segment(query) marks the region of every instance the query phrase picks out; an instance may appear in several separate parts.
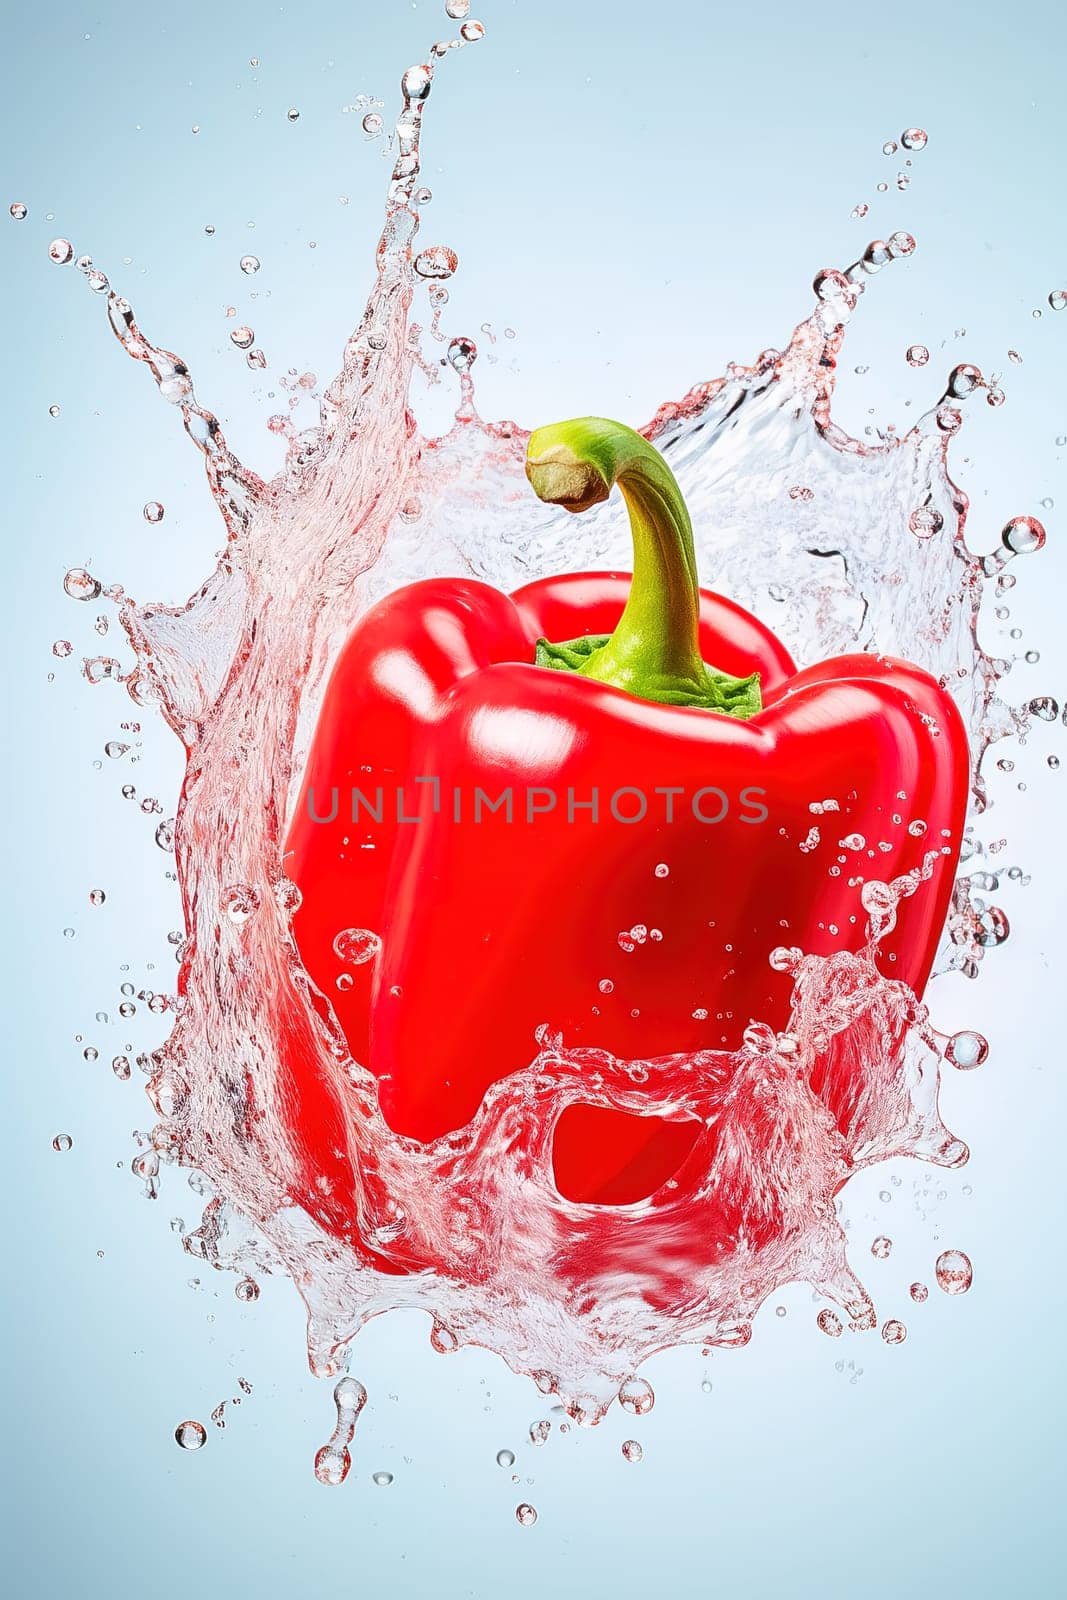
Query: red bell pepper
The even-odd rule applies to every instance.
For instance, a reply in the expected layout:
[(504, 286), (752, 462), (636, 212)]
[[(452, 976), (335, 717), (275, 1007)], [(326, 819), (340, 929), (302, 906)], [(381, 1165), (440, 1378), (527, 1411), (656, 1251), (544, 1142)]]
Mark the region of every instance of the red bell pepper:
[[(689, 515), (667, 463), (644, 438), (619, 424), (586, 418), (534, 432), (526, 472), (539, 497), (578, 513), (620, 488), (628, 505), (634, 542), (634, 574), (578, 573), (536, 581), (508, 596), (470, 578), (420, 581), (385, 598), (356, 626), (336, 663), (322, 706), (288, 843), (287, 869), (304, 896), (293, 927), (305, 969), (332, 1005), (353, 1056), (378, 1076), (382, 1111), (395, 1132), (428, 1142), (467, 1123), (490, 1085), (533, 1060), (544, 1024), (568, 1046), (598, 1046), (626, 1059), (738, 1046), (752, 1018), (781, 1031), (789, 1021), (791, 978), (768, 961), (775, 946), (797, 946), (810, 955), (861, 948), (867, 931), (859, 885), (907, 873), (938, 853), (933, 879), (904, 903), (880, 950), (888, 973), (922, 994), (947, 909), (964, 820), (969, 771), (964, 725), (949, 695), (917, 666), (873, 654), (848, 655), (797, 671), (785, 648), (754, 616), (698, 585)], [(578, 1104), (562, 1113), (553, 1144), (557, 1188), (570, 1200), (625, 1204), (654, 1192), (686, 1159), (696, 1124)], [(308, 1064), (293, 1065), (294, 1123), (310, 1195), (343, 1185), (342, 1117)], [(842, 1120), (857, 1086), (836, 1086), (830, 1109)]]

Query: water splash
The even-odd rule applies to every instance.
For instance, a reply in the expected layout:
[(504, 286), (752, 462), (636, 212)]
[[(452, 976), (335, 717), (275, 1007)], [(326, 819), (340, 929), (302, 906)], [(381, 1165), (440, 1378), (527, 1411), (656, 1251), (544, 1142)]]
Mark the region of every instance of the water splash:
[[(411, 305), (428, 281), (436, 340), (457, 255), (447, 244), (420, 245), (420, 131), (437, 61), (471, 32), (406, 71), (375, 284), (312, 428), (288, 429), (284, 469), (268, 483), (236, 459), (180, 357), (149, 341), (129, 305), (85, 255), (76, 264), (107, 302), (111, 328), (129, 356), (145, 365), (199, 450), (228, 541), (215, 569), (183, 607), (140, 604), (80, 568), (66, 577), (73, 598), (112, 598), (137, 658), (124, 683), (136, 703), (155, 705), (186, 747), (181, 803), (166, 831), (181, 887), (185, 924), (177, 995), (157, 998), (176, 1018), (170, 1040), (150, 1058), (148, 1092), (160, 1120), (133, 1164), (153, 1194), (162, 1162), (196, 1167), (210, 1183), (203, 1219), (183, 1240), (190, 1254), (240, 1275), (285, 1268), (306, 1298), (312, 1369), (336, 1376), (357, 1330), (382, 1310), (413, 1305), (433, 1315), (432, 1344), (443, 1354), (471, 1341), (492, 1347), (588, 1424), (615, 1398), (639, 1415), (653, 1396), (634, 1370), (651, 1352), (683, 1340), (739, 1347), (766, 1295), (799, 1277), (834, 1302), (857, 1331), (878, 1326), (872, 1299), (849, 1265), (833, 1198), (856, 1170), (901, 1154), (956, 1167), (968, 1157), (937, 1111), (940, 1062), (973, 1068), (986, 1054), (977, 1034), (940, 1035), (912, 993), (879, 971), (878, 946), (901, 896), (924, 892), (924, 874), (865, 890), (870, 939), (860, 954), (782, 954), (794, 979), (792, 1019), (780, 1036), (754, 1021), (740, 1050), (627, 1062), (547, 1036), (527, 1069), (493, 1086), (470, 1125), (428, 1147), (393, 1135), (379, 1112), (375, 1079), (350, 1054), (328, 1003), (303, 971), (289, 923), (300, 901), (280, 853), (326, 674), (339, 645), (368, 605), (402, 581), (466, 572), (506, 589), (575, 564), (575, 525), (529, 495), (523, 472), (526, 430), (476, 414), (474, 340), (453, 338), (447, 360), (460, 384), (455, 426), (441, 438), (421, 438), (408, 407), (409, 382), (422, 357)], [(1007, 706), (998, 692), (1007, 667), (981, 650), (976, 629), (986, 584), (1041, 541), (1027, 518), (1014, 519), (994, 556), (975, 556), (964, 539), (969, 500), (949, 474), (948, 453), (970, 395), (992, 386), (975, 367), (957, 366), (941, 395), (910, 433), (864, 445), (835, 425), (830, 407), (846, 327), (872, 276), (915, 246), (903, 233), (872, 243), (851, 267), (817, 274), (814, 309), (786, 343), (660, 407), (645, 430), (672, 463), (695, 517), (701, 577), (769, 620), (802, 663), (856, 648), (904, 656), (927, 668), (957, 699), (973, 739), (975, 818), (988, 803), (980, 767), (989, 744), (1026, 728), (1029, 710)], [(632, 1208), (577, 1206), (555, 1192), (549, 1150), (558, 1115), (578, 1099), (642, 1113), (695, 1116), (703, 1131), (679, 1181)], [(308, 1194), (285, 1116), (294, 1050), (320, 1074), (337, 1157)], [(939, 964), (973, 974), (1007, 920), (977, 895), (984, 847), (972, 833)], [(365, 1390), (347, 1377), (336, 1386), (337, 1429), (315, 1459), (321, 1482), (342, 1482)], [(627, 567), (628, 533), (615, 505), (582, 519), (582, 567)], [(361, 961), (370, 930), (338, 930)], [(852, 1081), (862, 1083), (843, 1117), (829, 1111)], [(826, 1307), (818, 1326), (837, 1338), (842, 1318)], [(882, 1337), (903, 1339), (903, 1324), (889, 1321)]]

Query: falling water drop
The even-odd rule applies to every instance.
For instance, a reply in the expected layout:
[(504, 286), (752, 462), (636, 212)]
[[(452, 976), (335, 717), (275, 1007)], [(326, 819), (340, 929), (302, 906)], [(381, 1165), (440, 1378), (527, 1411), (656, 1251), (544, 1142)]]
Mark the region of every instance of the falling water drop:
[(643, 1458), (643, 1448), (637, 1440), (628, 1439), (621, 1445), (621, 1452), (625, 1460), (630, 1463), (640, 1462)]
[(445, 245), (432, 245), (418, 253), (414, 262), (414, 270), (421, 277), (428, 280), (444, 280), (450, 278), (458, 268), (458, 258), (455, 251)]
[(818, 1328), (826, 1335), (833, 1338), (840, 1337), (843, 1331), (843, 1326), (840, 1319), (835, 1312), (829, 1309), (821, 1310), (816, 1319)]
[(60, 1153), (66, 1153), (72, 1148), (73, 1142), (72, 1137), (67, 1134), (57, 1134), (52, 1141), (52, 1147), (55, 1152)]
[(938, 1286), (948, 1295), (955, 1296), (965, 1293), (970, 1289), (973, 1281), (973, 1270), (971, 1261), (965, 1253), (957, 1250), (948, 1250), (941, 1253), (937, 1259), (935, 1267), (935, 1275)]
[(89, 601), (98, 597), (102, 590), (101, 583), (85, 569), (73, 568), (66, 573), (63, 582), (64, 590), (69, 597), (82, 601)]
[(520, 1503), (516, 1509), (515, 1516), (519, 1524), (524, 1527), (530, 1527), (536, 1523), (538, 1514), (535, 1508), (530, 1503)]
[(890, 1319), (885, 1322), (882, 1329), (882, 1338), (887, 1344), (892, 1345), (904, 1342), (907, 1332), (905, 1325), (897, 1319)]
[(157, 524), (163, 520), (165, 509), (162, 503), (158, 501), (148, 501), (143, 508), (144, 520), (150, 524)]
[(178, 1444), (183, 1450), (192, 1451), (200, 1449), (207, 1442), (207, 1433), (205, 1427), (198, 1420), (186, 1419), (180, 1423), (175, 1430), (174, 1436)]

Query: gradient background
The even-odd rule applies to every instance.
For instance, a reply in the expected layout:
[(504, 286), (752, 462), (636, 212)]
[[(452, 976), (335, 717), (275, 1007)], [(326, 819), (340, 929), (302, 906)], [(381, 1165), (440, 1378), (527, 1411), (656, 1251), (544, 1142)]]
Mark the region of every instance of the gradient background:
[[(285, 1596), (738, 1593), (756, 1596), (1044, 1595), (1062, 1591), (1063, 1083), (1060, 979), (1063, 785), (1063, 728), (1038, 726), (1011, 775), (993, 773), (993, 834), (1034, 882), (999, 896), (1016, 928), (975, 985), (940, 981), (930, 996), (941, 1027), (979, 1026), (993, 1045), (987, 1068), (946, 1082), (944, 1115), (974, 1151), (968, 1168), (948, 1175), (903, 1162), (857, 1181), (846, 1194), (855, 1265), (910, 1338), (893, 1350), (875, 1336), (824, 1339), (802, 1286), (765, 1308), (745, 1352), (676, 1351), (649, 1364), (656, 1410), (532, 1447), (524, 1440), (544, 1401), (485, 1354), (432, 1355), (421, 1316), (382, 1319), (358, 1342), (352, 1368), (371, 1392), (344, 1489), (321, 1489), (310, 1464), (333, 1424), (330, 1388), (306, 1375), (301, 1309), (289, 1283), (269, 1279), (256, 1307), (181, 1252), (168, 1221), (197, 1214), (183, 1175), (165, 1170), (162, 1198), (147, 1204), (129, 1173), (130, 1131), (153, 1122), (140, 1082), (117, 1083), (106, 1065), (120, 1048), (159, 1042), (156, 1018), (115, 1021), (119, 982), (170, 987), (176, 896), (150, 820), (117, 793), (126, 781), (172, 810), (180, 769), (176, 742), (145, 713), (142, 741), (119, 763), (101, 749), (137, 711), (112, 685), (91, 689), (77, 677), (81, 655), (118, 648), (60, 588), (67, 567), (84, 563), (140, 598), (185, 599), (222, 541), (195, 454), (143, 369), (123, 357), (80, 274), (48, 263), (47, 241), (66, 234), (132, 299), (146, 333), (184, 355), (238, 453), (264, 471), (280, 458), (264, 427), (273, 380), (290, 365), (329, 376), (364, 297), (388, 167), (343, 106), (370, 92), (394, 115), (399, 73), (446, 30), (442, 1), (161, 7), (91, 3), (27, 5), (10, 22), (3, 111), (7, 589), (6, 975), (10, 980), (2, 1129), (5, 1178), (5, 1577), (21, 1595)], [(854, 430), (891, 418), (904, 427), (960, 358), (1003, 373), (1008, 402), (998, 413), (976, 404), (952, 459), (972, 498), (971, 543), (991, 549), (1008, 514), (1037, 511), (1051, 533), (1043, 555), (1016, 565), (1015, 642), (988, 616), (986, 642), (999, 653), (1042, 652), (1008, 680), (1011, 700), (1067, 690), (1062, 509), (1066, 321), (1045, 300), (1067, 277), (1062, 185), (1064, 36), (1059, 5), (836, 8), (485, 1), (486, 40), (443, 63), (426, 117), (424, 242), (450, 242), (462, 259), (444, 326), (478, 339), (480, 409), (531, 423), (586, 410), (644, 420), (658, 402), (788, 336), (820, 265), (846, 265), (869, 239), (906, 226), (921, 248), (873, 284), (846, 346), (837, 419)], [(950, 1244), (972, 1254), (977, 1278), (969, 1297), (911, 1306), (905, 1288)], [(234, 1393), (241, 1374), (255, 1391), (196, 1455), (178, 1451), (171, 1430)], [(905, 194), (881, 143), (915, 122), (931, 130)], [(254, 326), (272, 370), (253, 375), (228, 343), (227, 302)], [(421, 413), (442, 423), (456, 394), (443, 386)], [(494, 1463), (502, 1446), (516, 1450), (520, 1486)], [(932, 349), (925, 373), (903, 361), (915, 339)], [(538, 1506), (535, 1529), (513, 1521), (520, 1498)], [(895, 1239), (888, 1262), (867, 1253), (880, 1231)], [(150, 497), (168, 507), (158, 529), (140, 515)], [(644, 1443), (640, 1466), (620, 1458), (626, 1436)], [(264, 263), (252, 280), (236, 264), (250, 250)], [(48, 654), (57, 636), (75, 643), (66, 663)]]

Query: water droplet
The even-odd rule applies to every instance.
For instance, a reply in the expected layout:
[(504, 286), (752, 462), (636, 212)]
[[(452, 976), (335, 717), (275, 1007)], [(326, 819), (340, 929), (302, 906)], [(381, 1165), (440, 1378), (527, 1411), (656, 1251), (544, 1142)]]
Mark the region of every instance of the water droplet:
[(936, 1280), (940, 1289), (948, 1295), (955, 1296), (965, 1293), (970, 1289), (973, 1281), (973, 1270), (971, 1261), (965, 1253), (957, 1250), (946, 1250), (938, 1256), (935, 1267)]
[(450, 342), (447, 353), (448, 361), (455, 371), (462, 374), (469, 371), (477, 358), (477, 347), (473, 340), (465, 336), (459, 336)]
[(336, 1449), (327, 1444), (317, 1451), (314, 1463), (314, 1472), (318, 1481), (325, 1486), (337, 1486), (345, 1481), (351, 1466), (351, 1457), (348, 1448)]
[(622, 1456), (627, 1462), (634, 1463), (640, 1462), (643, 1458), (643, 1448), (638, 1441), (630, 1439), (623, 1442), (621, 1449)]
[(385, 1470), (379, 1470), (372, 1473), (372, 1481), (376, 1486), (383, 1487), (391, 1485), (394, 1480), (393, 1474)]
[(71, 1136), (67, 1134), (57, 1134), (52, 1141), (52, 1147), (55, 1152), (60, 1153), (68, 1152), (72, 1148), (73, 1140)]
[(131, 1067), (128, 1058), (120, 1055), (113, 1058), (112, 1063), (112, 1070), (115, 1077), (121, 1081), (128, 1081), (131, 1075)]
[(145, 521), (151, 524), (157, 524), (163, 520), (165, 509), (162, 503), (155, 501), (148, 501), (143, 508), (143, 514)]
[(48, 252), (51, 260), (57, 264), (67, 264), (72, 261), (74, 252), (70, 241), (63, 238), (57, 238), (50, 243)]
[(353, 965), (361, 965), (374, 959), (381, 952), (382, 942), (379, 936), (370, 930), (358, 928), (350, 928), (338, 933), (333, 942), (334, 953), (343, 961)]
[(536, 1523), (538, 1514), (535, 1508), (527, 1503), (520, 1503), (516, 1509), (515, 1516), (520, 1525), (524, 1527), (530, 1527)]
[(56, 640), (52, 647), (52, 652), (55, 657), (62, 659), (69, 657), (72, 652), (72, 646), (69, 640)]
[(502, 1449), (497, 1452), (496, 1459), (498, 1466), (507, 1469), (514, 1465), (516, 1458), (514, 1453), (508, 1449)]
[(232, 331), (230, 337), (231, 342), (239, 349), (246, 349), (252, 345), (255, 337), (254, 330), (246, 325), (242, 325)]
[(619, 1399), (622, 1408), (630, 1414), (643, 1415), (651, 1411), (655, 1402), (654, 1392), (650, 1384), (642, 1378), (630, 1377), (620, 1386)]
[(445, 13), (452, 20), (461, 21), (469, 17), (470, 7), (470, 0), (446, 0)]
[(914, 509), (910, 514), (908, 521), (909, 530), (918, 538), (925, 540), (933, 537), (943, 528), (943, 518), (940, 512), (929, 506)]
[(450, 278), (458, 268), (458, 258), (455, 251), (445, 245), (434, 245), (426, 248), (415, 257), (414, 271), (425, 280), (442, 280)]
[(253, 275), (259, 271), (261, 263), (258, 257), (252, 254), (248, 254), (240, 258), (239, 266), (242, 273), (249, 275)]
[(883, 143), (882, 152), (885, 155), (891, 155), (897, 152), (898, 146), (896, 141), (889, 140)]
[(106, 895), (104, 890), (97, 888), (93, 888), (89, 894), (89, 902), (92, 906), (97, 907), (105, 903)]
[(1067, 290), (1061, 289), (1051, 291), (1048, 297), (1048, 302), (1051, 308), (1056, 311), (1063, 310), (1067, 305)]
[(361, 126), (366, 135), (373, 138), (378, 136), (382, 131), (384, 124), (382, 116), (378, 112), (370, 111), (363, 117)]
[(903, 1323), (895, 1319), (885, 1321), (881, 1331), (883, 1340), (888, 1344), (893, 1345), (901, 1343), (905, 1340), (907, 1331)]
[(829, 1309), (821, 1310), (816, 1319), (818, 1328), (829, 1337), (836, 1338), (841, 1336), (843, 1332), (842, 1322), (835, 1312)]
[(909, 365), (915, 368), (925, 367), (929, 360), (929, 350), (925, 345), (915, 344), (908, 347), (906, 354), (906, 359)]
[(927, 1286), (921, 1282), (917, 1281), (910, 1285), (909, 1292), (911, 1299), (916, 1303), (920, 1304), (926, 1301), (928, 1297), (929, 1291)]
[(9, 212), (12, 218), (16, 220), (24, 220), (28, 213), (28, 208), (23, 202), (13, 202), (9, 208)]
[(888, 1258), (891, 1252), (892, 1246), (891, 1240), (885, 1236), (879, 1236), (872, 1242), (871, 1249), (871, 1253), (877, 1259), (883, 1260)]
[(546, 1420), (539, 1420), (530, 1425), (529, 1434), (531, 1443), (536, 1446), (542, 1446), (547, 1442), (551, 1431), (551, 1423)]
[(174, 1436), (179, 1446), (184, 1450), (194, 1451), (199, 1449), (207, 1442), (207, 1433), (205, 1427), (199, 1421), (188, 1419), (181, 1422), (175, 1430)]
[(923, 128), (914, 127), (905, 129), (901, 136), (900, 142), (907, 150), (919, 150), (924, 148), (928, 141), (928, 134)]
[(430, 69), (426, 65), (420, 64), (408, 68), (403, 75), (401, 82), (401, 91), (407, 101), (424, 101), (430, 93), (432, 81)]
[(299, 120), (300, 112), (297, 108), (290, 108), (287, 112), (287, 119), (290, 123), (294, 123)]
[(476, 42), (484, 37), (485, 31), (484, 25), (480, 21), (472, 20), (463, 24), (460, 31), (461, 36), (465, 42)]
[(63, 581), (64, 590), (69, 597), (82, 601), (89, 601), (99, 597), (102, 587), (100, 582), (84, 569), (72, 568), (66, 574)]
[(246, 1277), (238, 1281), (234, 1291), (236, 1299), (244, 1303), (250, 1303), (258, 1300), (260, 1293), (259, 1285), (253, 1279)]
[(1002, 530), (1001, 539), (1004, 546), (1014, 554), (1026, 554), (1035, 552), (1043, 547), (1046, 539), (1045, 529), (1037, 519), (1027, 516), (1018, 516), (1009, 520)]

